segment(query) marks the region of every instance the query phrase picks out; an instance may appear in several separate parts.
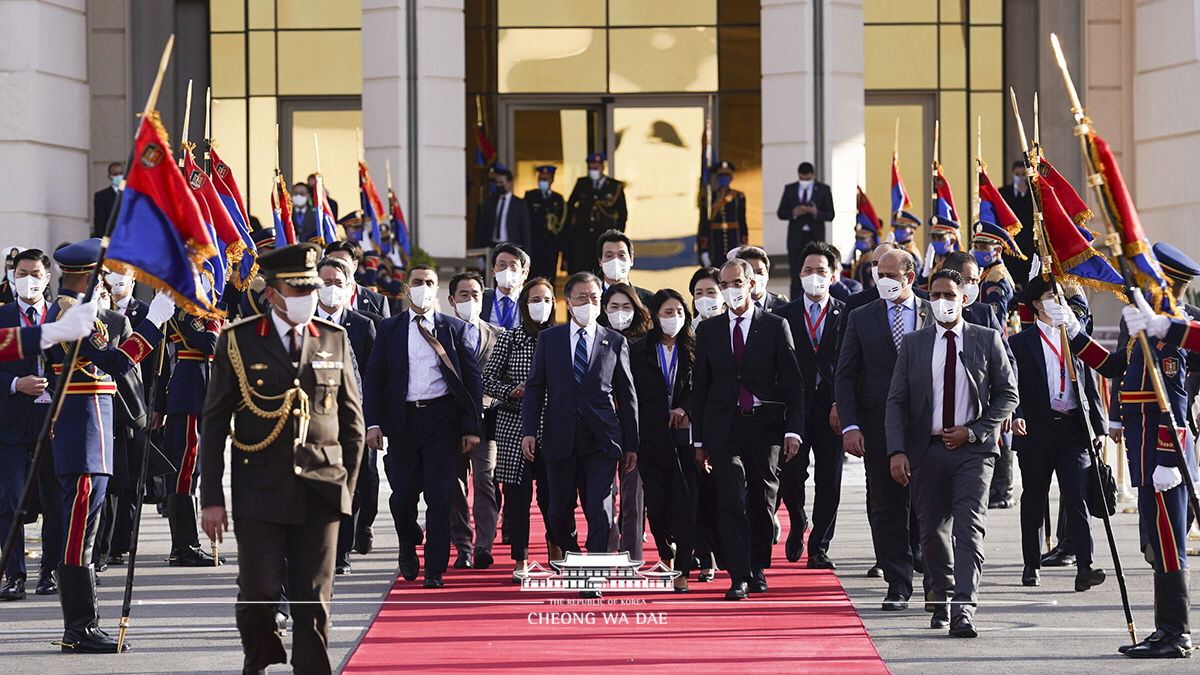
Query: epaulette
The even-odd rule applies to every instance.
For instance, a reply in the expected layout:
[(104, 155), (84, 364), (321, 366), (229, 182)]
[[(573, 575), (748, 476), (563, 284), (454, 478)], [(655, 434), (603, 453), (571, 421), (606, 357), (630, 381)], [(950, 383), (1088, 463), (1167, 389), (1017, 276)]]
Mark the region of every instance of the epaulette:
[(250, 282), (249, 286), (250, 290), (257, 292), (261, 292), (265, 289), (266, 285), (265, 278), (262, 276), (255, 276)]
[(984, 281), (989, 282), (999, 282), (1003, 280), (1008, 280), (1011, 286), (1013, 282), (1011, 275), (1004, 264), (996, 264), (990, 268), (984, 278)]
[(340, 331), (345, 330), (342, 326), (324, 319), (315, 317), (311, 320), (324, 326), (339, 330)]
[(228, 323), (222, 328), (222, 333), (236, 327), (258, 320), (264, 315), (260, 314), (257, 314), (252, 316), (244, 317), (235, 321)]
[(62, 318), (63, 313), (69, 308), (75, 305), (79, 301), (75, 298), (71, 298), (66, 296), (59, 296), (55, 304), (59, 307), (59, 311), (55, 319), (56, 321)]

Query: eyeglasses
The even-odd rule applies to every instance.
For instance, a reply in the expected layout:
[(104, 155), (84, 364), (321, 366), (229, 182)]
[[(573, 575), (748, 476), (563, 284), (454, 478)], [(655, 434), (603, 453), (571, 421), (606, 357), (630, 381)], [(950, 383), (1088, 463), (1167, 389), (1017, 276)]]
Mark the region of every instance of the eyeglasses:
[(598, 304), (600, 297), (600, 295), (594, 293), (590, 294), (578, 294), (573, 296), (573, 300), (578, 303), (587, 302), (593, 304)]

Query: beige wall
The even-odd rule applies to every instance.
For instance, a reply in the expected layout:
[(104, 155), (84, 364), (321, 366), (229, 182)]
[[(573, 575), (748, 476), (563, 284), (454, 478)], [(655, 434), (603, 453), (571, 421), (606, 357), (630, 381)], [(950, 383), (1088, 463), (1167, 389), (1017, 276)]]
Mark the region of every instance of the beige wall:
[[(90, 139), (87, 184), (89, 193), (108, 187), (107, 165), (114, 161), (126, 162), (131, 142), (134, 116), (129, 96), (129, 45), (127, 37), (128, 7), (126, 0), (87, 0), (87, 55), (90, 92)], [(88, 206), (90, 219), (92, 203), (89, 195)]]

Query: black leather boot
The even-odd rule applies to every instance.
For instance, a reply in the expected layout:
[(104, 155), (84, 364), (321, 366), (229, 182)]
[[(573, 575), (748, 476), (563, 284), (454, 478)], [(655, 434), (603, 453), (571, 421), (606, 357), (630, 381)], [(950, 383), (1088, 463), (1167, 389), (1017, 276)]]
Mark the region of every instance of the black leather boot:
[[(172, 494), (167, 496), (167, 515), (171, 531), (172, 547), (168, 561), (170, 566), (197, 567), (214, 567), (213, 556), (199, 545), (194, 500), (190, 494)], [(220, 562), (225, 563), (223, 558)]]
[(1155, 574), (1155, 620), (1157, 630), (1145, 641), (1124, 651), (1125, 655), (1132, 658), (1188, 658), (1192, 649), (1190, 638), (1189, 607), (1189, 571), (1184, 569), (1171, 572)]
[[(60, 565), (57, 569), (60, 602), (64, 621), (64, 634), (62, 640), (53, 644), (60, 644), (63, 652), (88, 653), (117, 653), (117, 641), (99, 629), (98, 605), (96, 596), (94, 570), (90, 566)], [(122, 651), (129, 649), (130, 643), (125, 641)]]

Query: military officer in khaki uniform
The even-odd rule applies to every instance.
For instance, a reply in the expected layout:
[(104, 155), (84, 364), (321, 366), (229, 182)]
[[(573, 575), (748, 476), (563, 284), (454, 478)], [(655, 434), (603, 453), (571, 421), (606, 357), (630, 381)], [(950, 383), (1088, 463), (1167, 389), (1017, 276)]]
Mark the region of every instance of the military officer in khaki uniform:
[(237, 623), (245, 655), (243, 673), (262, 673), (271, 664), (288, 662), (275, 619), (275, 602), (280, 600), (284, 569), (293, 613), (294, 644), (291, 662), (296, 673), (329, 674), (329, 611), (339, 519), (349, 514), (365, 436), (360, 398), (350, 348), (342, 327), (314, 318), (318, 287), (323, 284), (316, 271), (319, 247), (305, 243), (280, 248), (259, 258), (271, 311), (228, 325), (219, 338), (204, 410), (200, 449), (202, 525), (209, 537), (219, 542), (228, 525), (222, 480), (226, 439), (232, 434), (232, 509), (239, 551)]

